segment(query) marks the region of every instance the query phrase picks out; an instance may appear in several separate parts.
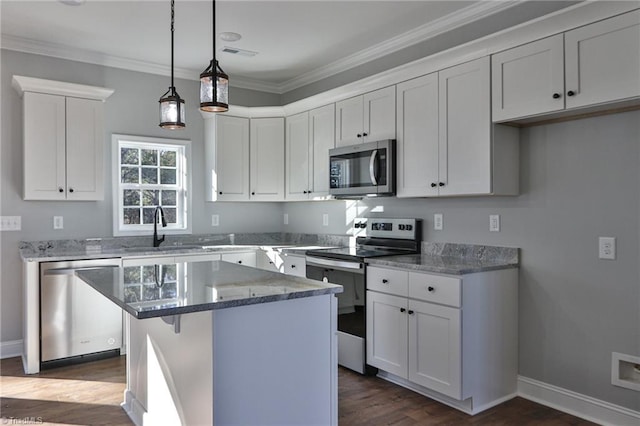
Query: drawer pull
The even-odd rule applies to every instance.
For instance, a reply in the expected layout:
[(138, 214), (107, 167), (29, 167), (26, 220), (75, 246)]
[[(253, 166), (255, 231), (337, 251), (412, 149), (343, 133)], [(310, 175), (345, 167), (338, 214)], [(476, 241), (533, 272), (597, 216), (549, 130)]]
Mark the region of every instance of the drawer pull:
[(382, 283), (385, 284), (389, 283), (388, 282), (388, 280), (386, 279), (382, 279)]
[(406, 310), (405, 308), (400, 308), (400, 312), (404, 313)]
[(409, 310), (408, 313), (409, 315), (413, 315), (414, 313), (414, 311), (413, 310)]
[(428, 292), (434, 292), (435, 290), (435, 288), (431, 286), (430, 286), (427, 288)]
[(296, 266), (297, 265), (293, 264), (292, 263), (291, 268), (295, 268)]

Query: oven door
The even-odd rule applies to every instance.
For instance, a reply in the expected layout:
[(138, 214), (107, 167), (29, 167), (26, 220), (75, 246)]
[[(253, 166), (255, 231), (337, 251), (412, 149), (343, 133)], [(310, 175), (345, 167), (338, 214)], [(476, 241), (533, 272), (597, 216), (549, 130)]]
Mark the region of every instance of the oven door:
[(389, 140), (330, 149), (330, 174), (329, 193), (335, 196), (380, 195), (390, 195), (394, 193), (394, 140)]
[(355, 262), (306, 256), (306, 278), (342, 285), (344, 290), (336, 295), (338, 299), (338, 364), (358, 372), (364, 375), (366, 368), (365, 356), (367, 352), (365, 343), (366, 331), (365, 271), (363, 262)]

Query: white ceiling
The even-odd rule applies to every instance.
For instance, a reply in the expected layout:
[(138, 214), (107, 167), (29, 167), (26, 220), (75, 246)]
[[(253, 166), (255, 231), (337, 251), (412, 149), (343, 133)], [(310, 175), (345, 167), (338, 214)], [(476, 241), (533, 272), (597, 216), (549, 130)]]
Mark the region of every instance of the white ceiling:
[[(447, 30), (487, 16), (515, 5), (519, 1), (375, 1), (355, 0), (345, 1), (323, 0), (269, 1), (217, 0), (217, 34), (228, 31), (242, 34), (242, 40), (228, 43), (217, 38), (217, 58), (221, 66), (230, 76), (233, 85), (281, 93), (288, 91), (416, 43)], [(86, 0), (80, 6), (69, 6), (57, 1), (1, 0), (1, 19), (2, 47), (166, 75), (170, 62), (170, 0)], [(212, 57), (211, 16), (211, 0), (175, 0), (175, 64), (177, 77), (197, 79)], [(260, 52), (255, 57), (247, 57), (219, 52), (225, 46)]]

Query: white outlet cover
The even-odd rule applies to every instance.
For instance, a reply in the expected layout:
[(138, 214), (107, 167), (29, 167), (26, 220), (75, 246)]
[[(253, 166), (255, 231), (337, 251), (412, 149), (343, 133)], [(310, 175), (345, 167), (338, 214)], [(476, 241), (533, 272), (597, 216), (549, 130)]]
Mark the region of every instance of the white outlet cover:
[(211, 222), (212, 227), (216, 227), (219, 226), (219, 215), (215, 214), (212, 214), (212, 224)]
[(500, 215), (490, 215), (489, 218), (489, 231), (492, 232), (499, 232), (500, 230)]
[(54, 216), (53, 221), (53, 228), (56, 229), (63, 229), (64, 225), (63, 224), (63, 216)]
[(283, 218), (284, 225), (288, 225), (289, 223), (289, 217), (288, 213), (284, 213)]
[(615, 237), (599, 237), (599, 258), (607, 260), (616, 260), (616, 241)]
[(434, 221), (433, 226), (434, 230), (443, 230), (443, 214), (434, 214)]
[(325, 212), (322, 216), (322, 222), (323, 226), (328, 226), (329, 222), (329, 215), (326, 213)]

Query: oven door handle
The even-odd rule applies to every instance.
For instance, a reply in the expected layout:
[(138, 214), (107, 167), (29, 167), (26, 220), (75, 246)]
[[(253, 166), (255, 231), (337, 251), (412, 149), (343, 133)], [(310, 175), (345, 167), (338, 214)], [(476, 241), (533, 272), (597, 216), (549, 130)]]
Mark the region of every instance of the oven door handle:
[(376, 149), (377, 150), (373, 150), (370, 158), (369, 167), (369, 172), (371, 181), (373, 185), (377, 185), (378, 184), (376, 175), (377, 163), (376, 159), (377, 159), (378, 150)]
[(346, 269), (350, 270), (356, 273), (364, 273), (363, 264), (359, 262), (355, 262), (336, 260), (332, 259), (320, 258), (312, 256), (306, 256), (306, 264), (310, 266), (319, 266), (332, 268)]

